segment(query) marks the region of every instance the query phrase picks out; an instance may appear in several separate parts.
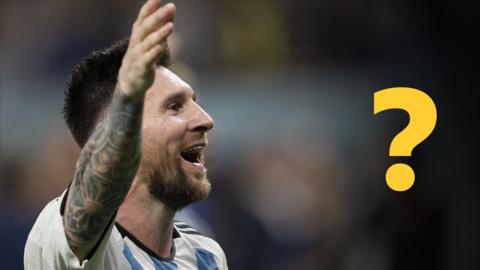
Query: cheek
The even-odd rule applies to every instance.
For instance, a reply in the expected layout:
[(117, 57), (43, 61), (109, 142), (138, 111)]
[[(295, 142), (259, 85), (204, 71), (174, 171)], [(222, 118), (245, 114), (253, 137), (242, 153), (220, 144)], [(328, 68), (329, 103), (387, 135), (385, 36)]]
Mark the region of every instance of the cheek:
[(142, 148), (146, 150), (150, 150), (152, 147), (154, 145), (158, 143), (155, 134), (155, 130), (153, 126), (153, 125), (146, 123), (143, 124), (142, 133)]
[(172, 117), (167, 119), (162, 120), (158, 119), (145, 119), (142, 130), (142, 147), (145, 151), (150, 152), (154, 151), (157, 152), (162, 152), (166, 150), (170, 153), (177, 151), (178, 147), (182, 145), (187, 129), (186, 121), (180, 118), (176, 117)]
[(174, 116), (170, 118), (166, 121), (166, 125), (164, 126), (167, 126), (173, 130), (175, 130), (178, 132), (185, 133), (187, 129), (187, 121), (182, 117), (178, 116)]
[(156, 131), (160, 136), (162, 141), (168, 144), (177, 144), (182, 142), (186, 134), (187, 130), (187, 126), (186, 122), (183, 118), (174, 116), (168, 118), (159, 125), (157, 126)]

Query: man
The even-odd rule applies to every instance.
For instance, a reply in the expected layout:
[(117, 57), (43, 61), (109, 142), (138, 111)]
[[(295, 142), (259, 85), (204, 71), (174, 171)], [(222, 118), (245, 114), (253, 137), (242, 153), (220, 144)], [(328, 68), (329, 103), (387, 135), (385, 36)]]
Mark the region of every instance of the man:
[(162, 6), (159, 0), (150, 0), (143, 5), (133, 26), (130, 41), (122, 40), (105, 50), (92, 53), (77, 66), (69, 81), (64, 108), (65, 118), (76, 141), (82, 148), (73, 179), (68, 189), (58, 198), (49, 203), (40, 214), (28, 238), (25, 250), (24, 265), (28, 269), (228, 269), (224, 253), (217, 243), (184, 223), (174, 222), (175, 212), (188, 204), (205, 198), (210, 190), (203, 158), (203, 151), (207, 144), (206, 134), (213, 126), (213, 120), (195, 101), (195, 93), (189, 86), (168, 69), (169, 57), (166, 38), (172, 33), (175, 6), (170, 3)]

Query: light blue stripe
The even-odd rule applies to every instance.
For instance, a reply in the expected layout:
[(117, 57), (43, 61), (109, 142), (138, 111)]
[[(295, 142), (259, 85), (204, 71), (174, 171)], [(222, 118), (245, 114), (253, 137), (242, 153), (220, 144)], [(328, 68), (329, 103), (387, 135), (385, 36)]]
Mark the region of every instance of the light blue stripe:
[(154, 263), (155, 269), (158, 270), (177, 270), (177, 266), (175, 262), (171, 261), (162, 261), (150, 256), (150, 257)]
[(132, 268), (132, 270), (144, 270), (144, 269), (140, 264), (134, 257), (131, 251), (125, 242), (123, 253)]
[(215, 258), (213, 254), (205, 250), (201, 249), (195, 249), (195, 253), (196, 257), (198, 270), (217, 270), (219, 269), (216, 263)]

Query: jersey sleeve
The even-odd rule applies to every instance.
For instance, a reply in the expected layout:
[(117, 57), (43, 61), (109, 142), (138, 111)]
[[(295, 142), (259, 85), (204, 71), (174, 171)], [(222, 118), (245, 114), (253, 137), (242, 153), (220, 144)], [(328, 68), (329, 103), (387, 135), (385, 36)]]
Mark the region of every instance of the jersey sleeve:
[(226, 257), (224, 252), (222, 248), (219, 245), (219, 251), (221, 260), (221, 264), (222, 268), (220, 269), (227, 270), (228, 270), (228, 267)]
[(94, 249), (92, 254), (89, 259), (85, 259), (81, 263), (69, 246), (65, 235), (61, 208), (62, 202), (67, 192), (64, 192), (60, 197), (53, 200), (44, 208), (38, 217), (28, 237), (24, 253), (24, 266), (26, 270), (41, 269), (50, 269), (54, 270), (61, 269), (102, 269), (109, 268), (107, 264), (109, 260), (105, 257), (110, 253), (105, 251), (108, 249), (110, 235), (114, 226), (114, 217)]
[(208, 241), (203, 242), (203, 246), (207, 251), (212, 252), (213, 255), (214, 253), (216, 263), (218, 267), (219, 270), (228, 270), (228, 267), (226, 257), (224, 252), (222, 248), (219, 244), (219, 243), (214, 240), (208, 237)]

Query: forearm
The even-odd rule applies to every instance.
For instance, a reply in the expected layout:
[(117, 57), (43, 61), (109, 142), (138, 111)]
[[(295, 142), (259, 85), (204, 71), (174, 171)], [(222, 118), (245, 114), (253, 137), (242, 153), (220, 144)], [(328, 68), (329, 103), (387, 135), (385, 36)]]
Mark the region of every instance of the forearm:
[(124, 94), (120, 90), (116, 90), (112, 98), (110, 110), (104, 122), (96, 129), (83, 149), (76, 167), (75, 177), (70, 188), (64, 218), (65, 231), (69, 245), (77, 256), (81, 259), (85, 258), (96, 243), (127, 194), (139, 165), (141, 153), (140, 149), (143, 106), (143, 98), (133, 98)]
[(80, 260), (86, 258), (99, 239), (128, 192), (139, 165), (141, 157), (141, 132), (144, 96), (153, 83), (155, 76), (155, 63), (160, 59), (165, 48), (166, 40), (173, 30), (173, 17), (175, 13), (175, 6), (170, 3), (161, 7), (160, 0), (147, 2), (143, 5), (133, 26), (128, 48), (123, 57), (121, 66), (118, 73), (118, 83), (123, 90), (116, 90), (112, 99), (109, 113), (104, 122), (96, 129), (83, 149), (76, 168), (75, 176), (68, 195), (65, 214), (63, 219), (65, 232), (69, 245)]

